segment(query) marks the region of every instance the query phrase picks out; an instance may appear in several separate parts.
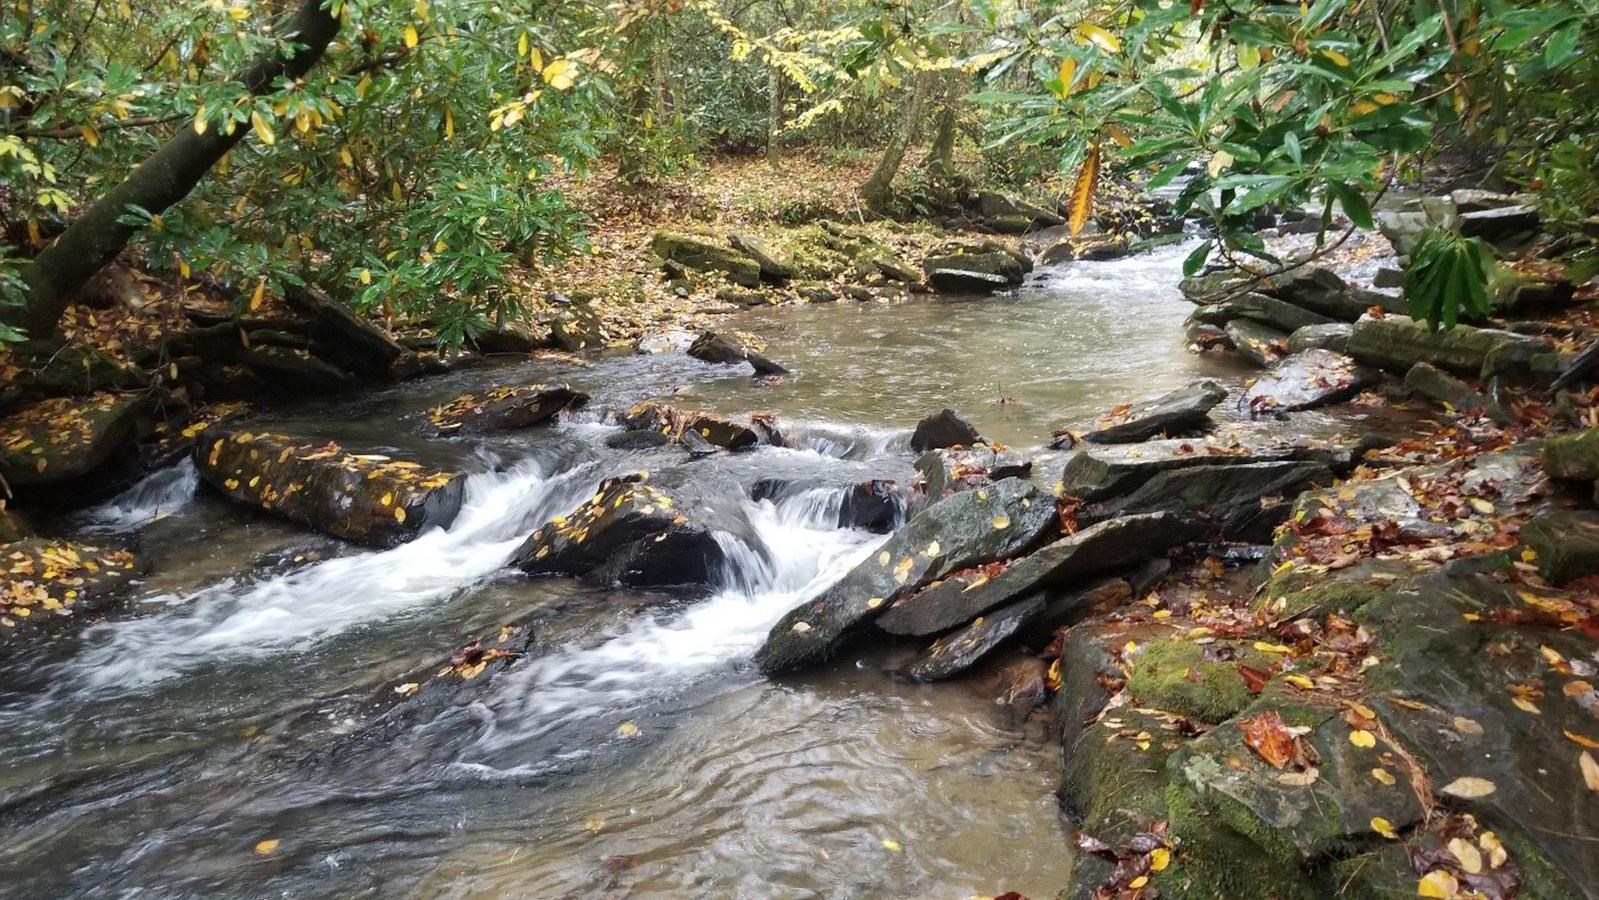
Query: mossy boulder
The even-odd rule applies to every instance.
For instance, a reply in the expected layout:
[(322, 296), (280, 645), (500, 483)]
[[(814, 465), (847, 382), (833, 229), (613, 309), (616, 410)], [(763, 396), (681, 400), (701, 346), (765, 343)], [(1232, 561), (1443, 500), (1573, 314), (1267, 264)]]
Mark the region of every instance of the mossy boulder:
[(0, 476), (12, 487), (57, 484), (87, 477), (120, 452), (130, 449), (141, 406), (139, 397), (103, 393), (84, 398), (61, 397), (42, 400), (12, 412), (0, 420)]
[(761, 264), (749, 255), (736, 249), (720, 238), (674, 231), (659, 231), (652, 237), (651, 246), (654, 253), (664, 261), (673, 262), (695, 271), (720, 272), (731, 282), (748, 287), (755, 287), (761, 283)]
[(1127, 689), (1139, 706), (1162, 709), (1206, 723), (1219, 723), (1238, 713), (1251, 703), (1253, 696), (1239, 670), (1240, 665), (1264, 671), (1273, 665), (1274, 658), (1242, 642), (1219, 641), (1203, 645), (1181, 636), (1158, 638), (1141, 646), (1130, 658), (1132, 669), (1127, 681)]
[(1551, 584), (1561, 585), (1599, 572), (1599, 511), (1552, 509), (1539, 513), (1522, 526), (1520, 536), (1523, 545), (1535, 552), (1538, 569)]
[(466, 476), (376, 454), (353, 454), (333, 442), (318, 443), (271, 432), (258, 433), (232, 426), (212, 426), (200, 435), (192, 456), (203, 481), (230, 499), (251, 508), (296, 521), (333, 536), (364, 545), (387, 547), (409, 541), (429, 527), (447, 527), (455, 518), (463, 498)]
[(1599, 480), (1599, 429), (1590, 429), (1549, 439), (1542, 452), (1542, 460), (1544, 471), (1553, 478), (1587, 481)]
[(1423, 323), (1398, 315), (1386, 315), (1381, 318), (1364, 318), (1357, 322), (1347, 344), (1347, 353), (1359, 362), (1402, 375), (1418, 362), (1426, 362), (1458, 375), (1479, 378), (1491, 353), (1509, 348), (1518, 353), (1533, 354), (1548, 352), (1549, 346), (1541, 340), (1507, 331), (1459, 325), (1452, 329), (1432, 331)]
[[(1013, 254), (1000, 250), (980, 251), (928, 256), (923, 260), (922, 267), (932, 285), (941, 290), (979, 290), (986, 284), (988, 290), (1020, 285), (1026, 275), (1023, 265)], [(961, 273), (973, 273), (980, 278), (963, 277)]]

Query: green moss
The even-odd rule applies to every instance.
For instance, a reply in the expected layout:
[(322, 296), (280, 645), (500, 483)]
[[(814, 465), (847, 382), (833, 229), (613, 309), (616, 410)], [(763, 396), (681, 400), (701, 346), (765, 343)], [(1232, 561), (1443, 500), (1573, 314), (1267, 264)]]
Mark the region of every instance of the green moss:
[[(1152, 641), (1133, 659), (1133, 669), (1126, 686), (1140, 706), (1158, 708), (1210, 723), (1221, 722), (1236, 714), (1251, 702), (1252, 696), (1238, 670), (1238, 663), (1263, 670), (1273, 663), (1269, 656), (1244, 644), (1229, 645), (1224, 642), (1204, 645), (1176, 637)], [(1232, 648), (1233, 659), (1220, 659), (1228, 645)]]
[(1264, 853), (1256, 843), (1213, 814), (1194, 805), (1179, 783), (1175, 781), (1167, 787), (1166, 802), (1170, 818), (1170, 834), (1178, 844), (1178, 852), (1171, 867), (1151, 880), (1162, 896), (1195, 900), (1234, 900), (1238, 898), (1277, 898), (1281, 900), (1309, 900), (1333, 895), (1322, 881), (1294, 865), (1286, 865)]
[(1268, 588), (1257, 606), (1257, 611), (1269, 611), (1279, 618), (1289, 618), (1303, 616), (1318, 616), (1334, 612), (1352, 613), (1383, 594), (1384, 588), (1362, 581), (1336, 580), (1286, 593), (1272, 593)]

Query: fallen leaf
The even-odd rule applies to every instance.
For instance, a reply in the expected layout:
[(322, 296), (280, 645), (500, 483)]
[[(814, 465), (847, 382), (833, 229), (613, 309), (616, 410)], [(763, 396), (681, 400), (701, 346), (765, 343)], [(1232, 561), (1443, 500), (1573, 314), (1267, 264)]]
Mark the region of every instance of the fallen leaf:
[(1599, 792), (1599, 764), (1589, 752), (1585, 750), (1579, 754), (1578, 762), (1585, 784), (1591, 792)]
[(617, 727), (616, 733), (620, 738), (629, 739), (636, 737), (641, 733), (639, 727), (636, 723), (630, 722), (624, 722)]
[(1572, 731), (1563, 729), (1564, 736), (1570, 740), (1582, 746), (1592, 749), (1599, 749), (1599, 741), (1573, 732)]
[(1162, 871), (1167, 868), (1170, 863), (1170, 852), (1167, 848), (1161, 847), (1153, 849), (1150, 853), (1150, 870), (1154, 872)]
[(262, 840), (257, 843), (254, 848), (255, 854), (264, 856), (272, 853), (280, 846), (280, 839), (271, 838)]
[(1276, 712), (1266, 711), (1242, 722), (1245, 744), (1270, 765), (1275, 768), (1283, 768), (1297, 756), (1296, 738)]
[(1458, 778), (1441, 788), (1441, 792), (1462, 799), (1476, 799), (1493, 794), (1496, 790), (1496, 785), (1489, 780), (1477, 777), (1468, 776)]
[(1456, 837), (1449, 841), (1447, 847), (1451, 854), (1455, 856), (1463, 870), (1468, 874), (1480, 874), (1483, 869), (1483, 861), (1477, 847), (1464, 838)]
[(1418, 884), (1416, 894), (1421, 897), (1434, 898), (1438, 900), (1450, 900), (1459, 893), (1459, 882), (1447, 872), (1441, 869), (1429, 872), (1421, 878)]
[(1376, 780), (1385, 785), (1392, 786), (1396, 783), (1395, 777), (1385, 769), (1381, 768), (1375, 768), (1371, 770), (1371, 776)]
[(1351, 731), (1349, 735), (1349, 741), (1357, 747), (1368, 748), (1374, 747), (1376, 742), (1373, 734), (1369, 731), (1356, 729)]
[(892, 852), (902, 852), (903, 848), (899, 842), (891, 839), (883, 839), (882, 842), (883, 847)]
[(1399, 836), (1390, 821), (1381, 817), (1373, 817), (1369, 824), (1373, 831), (1386, 838), (1392, 840), (1398, 840)]

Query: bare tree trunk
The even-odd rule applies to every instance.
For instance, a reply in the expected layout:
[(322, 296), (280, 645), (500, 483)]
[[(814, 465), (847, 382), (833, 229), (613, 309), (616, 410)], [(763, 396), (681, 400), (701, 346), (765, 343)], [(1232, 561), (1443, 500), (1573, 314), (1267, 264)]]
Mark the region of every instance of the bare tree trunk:
[[(202, 134), (184, 126), (170, 140), (81, 216), (28, 264), (21, 274), (28, 288), (28, 298), (17, 323), (35, 338), (51, 333), (72, 296), (103, 266), (118, 255), (140, 228), (120, 221), (132, 205), (155, 215), (184, 199), (215, 164), (243, 139), (250, 129), (236, 126), (230, 135), (212, 126)], [(293, 79), (305, 75), (319, 59), (339, 29), (339, 22), (325, 6), (326, 0), (301, 0), (300, 7), (275, 30), (299, 47), (291, 58), (275, 51), (259, 58), (237, 79), (252, 94), (266, 94), (280, 77)]]
[(960, 100), (963, 93), (962, 72), (953, 69), (947, 76), (943, 100), (939, 112), (935, 134), (929, 157), (929, 170), (936, 181), (945, 182), (952, 180), (954, 173), (953, 157)]
[(917, 74), (913, 80), (911, 97), (905, 106), (901, 118), (883, 151), (878, 163), (861, 189), (861, 194), (867, 205), (875, 209), (883, 209), (890, 195), (890, 188), (903, 160), (905, 154), (916, 136), (931, 89), (933, 78), (931, 74), (923, 72)]
[(775, 168), (777, 164), (777, 136), (780, 128), (783, 100), (782, 91), (783, 83), (781, 74), (775, 65), (768, 68), (768, 113), (766, 155), (768, 164)]

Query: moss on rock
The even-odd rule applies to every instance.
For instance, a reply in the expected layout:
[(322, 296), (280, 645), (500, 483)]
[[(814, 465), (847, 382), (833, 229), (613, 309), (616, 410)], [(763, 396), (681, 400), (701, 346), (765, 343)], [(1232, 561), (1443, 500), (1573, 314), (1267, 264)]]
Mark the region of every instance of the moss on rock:
[(1272, 661), (1269, 656), (1246, 645), (1227, 642), (1198, 644), (1177, 636), (1152, 641), (1133, 657), (1127, 688), (1139, 705), (1161, 709), (1206, 722), (1215, 723), (1226, 720), (1250, 704), (1252, 696), (1238, 670), (1239, 664), (1261, 669), (1269, 667)]

